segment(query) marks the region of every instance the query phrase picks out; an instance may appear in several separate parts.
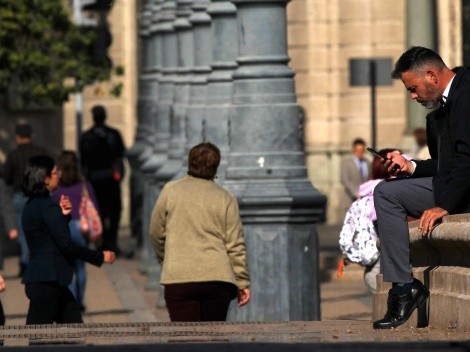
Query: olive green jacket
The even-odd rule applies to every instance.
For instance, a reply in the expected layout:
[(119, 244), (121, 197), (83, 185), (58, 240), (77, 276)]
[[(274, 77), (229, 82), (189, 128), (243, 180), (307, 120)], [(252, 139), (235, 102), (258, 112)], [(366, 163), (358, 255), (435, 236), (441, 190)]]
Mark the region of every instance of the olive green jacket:
[(181, 179), (167, 183), (161, 192), (152, 213), (150, 227), (150, 239), (158, 259), (162, 265), (161, 284), (213, 281), (219, 281), (233, 283), (240, 289), (246, 288), (250, 285), (243, 231), (236, 197), (212, 181), (188, 176)]

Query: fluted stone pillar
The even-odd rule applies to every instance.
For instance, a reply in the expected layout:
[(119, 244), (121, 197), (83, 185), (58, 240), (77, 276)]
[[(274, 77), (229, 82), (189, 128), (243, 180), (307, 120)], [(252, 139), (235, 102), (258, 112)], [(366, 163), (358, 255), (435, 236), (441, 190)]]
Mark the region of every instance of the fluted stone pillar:
[(147, 78), (149, 76), (148, 71), (151, 66), (152, 59), (150, 55), (151, 50), (150, 49), (151, 44), (150, 29), (152, 17), (151, 2), (149, 2), (144, 8), (141, 15), (140, 28), (140, 36), (142, 45), (141, 66), (141, 72), (139, 78), (139, 92), (137, 122), (137, 126), (134, 144), (127, 152), (127, 156), (133, 169), (137, 161), (136, 159), (144, 150), (147, 147), (146, 142), (146, 137), (150, 120), (147, 107), (146, 106), (151, 97), (148, 89)]
[(234, 105), (229, 118), (229, 151), (227, 171), (224, 186), (237, 195), (244, 229), (251, 277), (252, 302), (242, 308), (231, 307), (229, 316), (231, 320), (320, 320), (320, 298), (318, 268), (318, 242), (315, 224), (324, 218), (325, 197), (313, 187), (307, 176), (303, 143), (301, 110), (296, 101), (293, 72), (287, 65), (287, 24), (285, 7), (288, 0), (234, 0), (237, 10), (239, 47), (238, 68), (234, 74)]
[(148, 148), (147, 141), (147, 133), (150, 123), (150, 111), (152, 96), (151, 75), (148, 71), (151, 65), (150, 48), (150, 29), (152, 13), (151, 9), (152, 3), (148, 1), (142, 12), (140, 26), (140, 34), (142, 46), (141, 64), (142, 70), (139, 77), (139, 96), (137, 106), (137, 126), (135, 140), (133, 146), (127, 150), (126, 155), (129, 161), (131, 167), (130, 186), (130, 216), (132, 237), (136, 239), (140, 246), (142, 239), (142, 230), (143, 232), (142, 221), (143, 186), (143, 176), (140, 170), (139, 156)]
[(207, 97), (207, 80), (211, 70), (212, 43), (211, 36), (211, 19), (207, 12), (210, 1), (204, 0), (194, 0), (192, 8), (193, 11), (189, 19), (193, 29), (194, 66), (192, 72), (192, 78), (190, 88), (190, 101), (187, 107), (185, 126), (186, 141), (183, 156), (183, 162), (177, 173), (173, 178), (178, 179), (185, 175), (187, 171), (187, 155), (191, 147), (196, 144), (202, 142), (202, 123), (205, 113)]
[[(159, 194), (159, 189), (155, 175), (168, 159), (170, 132), (170, 114), (173, 103), (175, 78), (177, 62), (177, 55), (176, 36), (174, 25), (176, 5), (174, 1), (170, 0), (166, 0), (161, 7), (158, 30), (161, 34), (162, 42), (162, 60), (161, 75), (159, 83), (159, 98), (157, 106), (157, 130), (155, 142), (154, 167), (148, 171), (148, 190), (146, 207), (147, 217), (147, 237), (149, 236), (148, 231), (150, 221), (151, 213)], [(148, 249), (149, 260), (147, 281), (145, 286), (147, 290), (159, 289), (160, 269), (153, 248), (149, 244)]]
[(150, 104), (146, 107), (151, 117), (148, 127), (148, 147), (145, 152), (140, 155), (141, 166), (140, 169), (143, 177), (142, 182), (143, 195), (142, 206), (142, 253), (140, 266), (139, 268), (142, 273), (148, 273), (150, 268), (151, 253), (150, 242), (148, 237), (149, 219), (149, 204), (152, 200), (152, 190), (151, 188), (152, 176), (155, 171), (161, 165), (163, 157), (160, 146), (162, 145), (158, 143), (158, 115), (157, 115), (159, 96), (159, 82), (161, 78), (162, 54), (161, 34), (159, 30), (163, 0), (154, 0), (151, 7), (152, 13), (152, 20), (150, 28), (151, 37), (150, 41), (151, 45), (147, 49), (147, 55), (151, 64), (149, 70), (149, 81), (152, 87), (151, 91)]
[(177, 39), (178, 61), (177, 74), (174, 86), (174, 100), (170, 120), (170, 145), (168, 158), (161, 169), (155, 175), (160, 190), (167, 182), (175, 176), (182, 166), (182, 162), (184, 157), (186, 140), (185, 128), (185, 124), (187, 113), (187, 109), (190, 99), (190, 87), (192, 79), (192, 72), (194, 64), (194, 42), (193, 29), (189, 19), (192, 13), (192, 8), (193, 0), (177, 0), (177, 6), (176, 11), (177, 17), (174, 23)]
[(218, 182), (223, 182), (227, 163), (227, 157), (229, 148), (228, 141), (228, 121), (233, 99), (233, 74), (237, 66), (236, 60), (238, 55), (238, 35), (237, 28), (236, 7), (228, 0), (213, 0), (212, 4), (208, 7), (208, 12), (212, 19), (212, 24), (211, 28), (212, 36), (212, 61), (211, 65), (212, 71), (208, 78), (207, 99), (206, 113), (203, 119), (203, 140), (212, 142), (217, 145), (221, 151), (221, 162), (218, 171)]
[(133, 180), (131, 180), (133, 211), (136, 217), (132, 221), (138, 225), (142, 242), (141, 255), (141, 261), (139, 266), (139, 270), (144, 273), (147, 271), (148, 263), (148, 245), (146, 217), (144, 213), (145, 207), (145, 187), (146, 181), (142, 168), (152, 156), (154, 149), (154, 144), (153, 142), (156, 129), (155, 118), (158, 93), (159, 59), (161, 50), (157, 50), (158, 42), (158, 34), (156, 31), (156, 26), (158, 19), (160, 6), (163, 0), (151, 0), (145, 6), (142, 15), (142, 24), (145, 28), (143, 41), (142, 54), (142, 71), (139, 78), (139, 95), (138, 108), (139, 124), (138, 131), (141, 131), (140, 138), (141, 144), (135, 148), (134, 147), (130, 150)]

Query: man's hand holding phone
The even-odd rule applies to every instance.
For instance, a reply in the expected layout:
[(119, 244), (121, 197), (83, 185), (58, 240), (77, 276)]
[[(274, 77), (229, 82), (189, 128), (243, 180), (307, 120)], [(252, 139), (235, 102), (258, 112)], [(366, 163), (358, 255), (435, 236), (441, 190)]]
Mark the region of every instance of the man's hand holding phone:
[(384, 162), (384, 167), (386, 168), (389, 173), (396, 176), (398, 174), (402, 172), (407, 172), (408, 170), (408, 166), (407, 161), (402, 155), (394, 153), (388, 153)]
[(375, 150), (371, 148), (367, 148), (368, 151), (377, 156), (383, 159), (384, 166), (390, 174), (395, 175), (400, 173), (404, 173), (411, 174), (414, 170), (414, 165), (400, 154), (392, 152), (388, 153), (384, 158), (380, 153)]

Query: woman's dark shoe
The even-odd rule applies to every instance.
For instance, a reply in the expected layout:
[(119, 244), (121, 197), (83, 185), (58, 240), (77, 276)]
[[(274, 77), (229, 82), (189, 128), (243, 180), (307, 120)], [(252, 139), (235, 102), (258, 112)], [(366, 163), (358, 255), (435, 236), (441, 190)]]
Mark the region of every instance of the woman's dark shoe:
[(416, 308), (420, 308), (426, 301), (429, 296), (429, 291), (426, 286), (416, 279), (413, 279), (412, 288), (410, 292), (404, 295), (400, 296), (394, 293), (392, 289), (389, 290), (387, 304), (387, 312), (383, 319), (378, 320), (373, 323), (373, 329), (388, 329), (400, 326), (401, 325), (406, 322)]

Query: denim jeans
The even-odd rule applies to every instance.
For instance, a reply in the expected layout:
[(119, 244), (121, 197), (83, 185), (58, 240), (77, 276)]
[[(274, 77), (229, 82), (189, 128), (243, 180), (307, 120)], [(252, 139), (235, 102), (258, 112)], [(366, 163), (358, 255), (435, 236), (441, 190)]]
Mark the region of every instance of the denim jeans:
[(27, 264), (29, 260), (29, 249), (23, 229), (21, 220), (22, 216), (23, 210), (27, 201), (27, 199), (22, 192), (15, 192), (13, 196), (13, 202), (18, 231), (18, 235), (17, 239), (20, 249), (20, 262), (23, 264)]
[[(82, 305), (84, 297), (86, 284), (86, 277), (85, 262), (81, 260), (75, 260), (75, 274), (72, 283), (68, 286), (70, 290), (73, 294), (76, 300)], [(72, 240), (78, 244), (83, 246), (87, 246), (86, 240), (82, 233), (80, 229), (80, 223), (79, 219), (69, 221), (69, 226), (71, 233)]]

